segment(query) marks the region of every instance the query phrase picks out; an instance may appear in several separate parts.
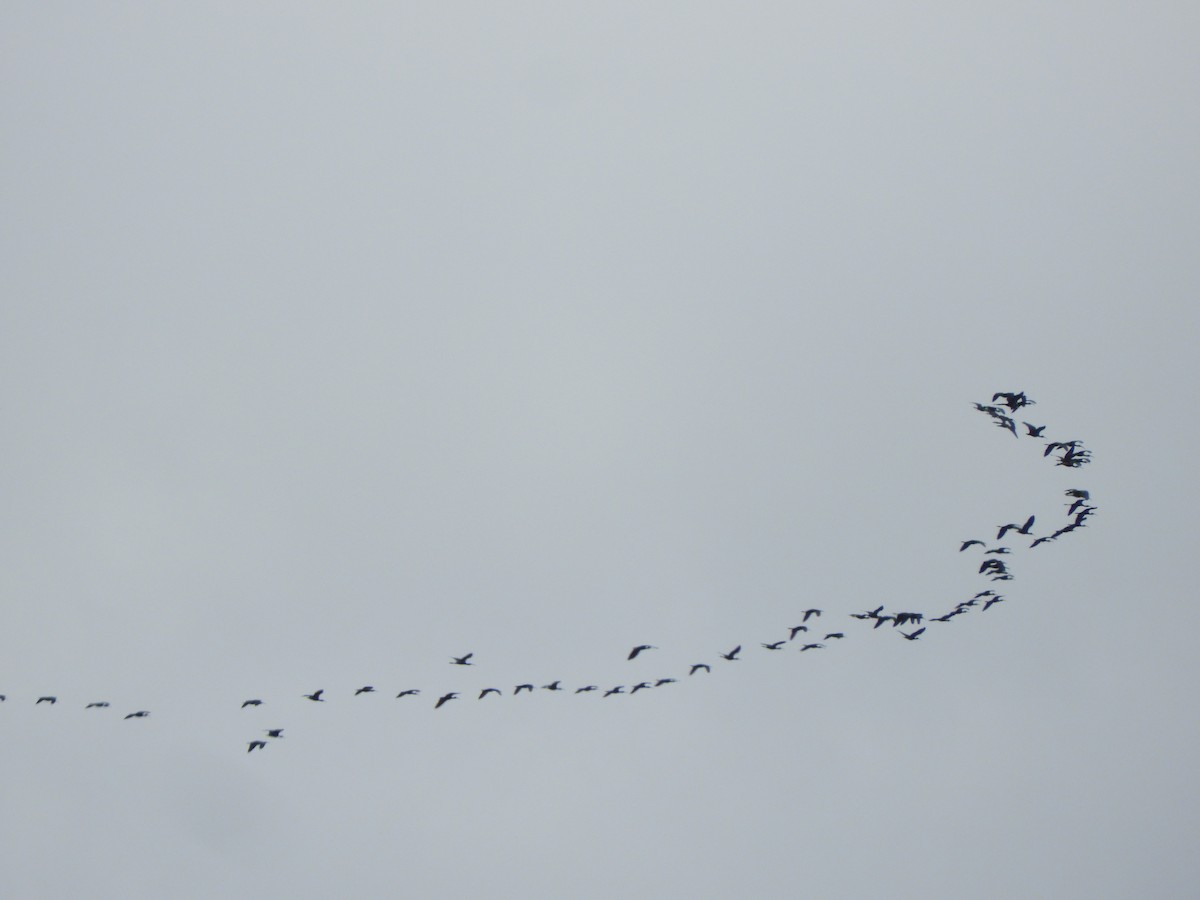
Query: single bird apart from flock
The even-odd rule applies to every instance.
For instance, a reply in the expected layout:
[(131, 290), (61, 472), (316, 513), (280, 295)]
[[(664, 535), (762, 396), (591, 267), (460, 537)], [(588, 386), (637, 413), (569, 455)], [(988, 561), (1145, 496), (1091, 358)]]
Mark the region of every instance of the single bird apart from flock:
[(452, 657), (451, 664), (460, 665), (474, 665), (470, 661), (474, 654), (473, 651), (461, 657)]
[(639, 645), (632, 648), (627, 657), (627, 660), (634, 660), (638, 655), (644, 651), (658, 648), (652, 645)]

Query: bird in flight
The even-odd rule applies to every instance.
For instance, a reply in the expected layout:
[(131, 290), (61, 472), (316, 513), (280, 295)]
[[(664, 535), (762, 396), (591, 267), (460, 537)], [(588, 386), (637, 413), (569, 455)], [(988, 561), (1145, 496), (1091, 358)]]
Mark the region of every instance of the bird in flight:
[(53, 696), (41, 696), (36, 701), (35, 705), (41, 704), (43, 702), (47, 702), (53, 705), (57, 702), (57, 697)]
[(445, 703), (458, 697), (457, 692), (449, 692), (449, 693), (442, 695), (435, 704), (435, 709), (440, 708)]
[(263, 700), (259, 699), (251, 699), (243, 702), (241, 706), (243, 709), (249, 706), (258, 706), (262, 705)]
[(653, 649), (659, 649), (652, 645), (639, 645), (632, 648), (626, 660), (632, 660), (638, 656), (642, 651)]
[(407, 696), (411, 696), (418, 695), (421, 691), (418, 689), (406, 689), (397, 694), (397, 699)]
[(607, 697), (611, 695), (623, 693), (623, 686), (617, 686), (603, 693), (603, 697)]
[(375, 692), (375, 688), (370, 685), (361, 687), (355, 691), (355, 696), (364, 693), (368, 693)]
[(739, 653), (742, 648), (740, 644), (727, 653), (718, 654), (724, 659), (728, 661), (736, 661)]
[(814, 616), (819, 617), (823, 611), (819, 609), (813, 609), (811, 608), (804, 611), (802, 622), (807, 622), (809, 618)]
[(575, 694), (586, 692), (590, 692), (598, 690), (598, 686), (594, 685), (583, 686), (575, 690)]
[(656, 687), (672, 683), (676, 683), (676, 679), (668, 677), (666, 678), (661, 678), (657, 680), (654, 686)]
[(780, 650), (787, 641), (782, 640), (772, 643), (762, 643), (761, 646), (766, 649), (775, 651)]
[(534, 685), (527, 683), (515, 686), (513, 693), (518, 694), (523, 690), (531, 692), (534, 690)]
[(1017, 534), (1030, 535), (1030, 530), (1036, 517), (1032, 515), (1021, 525), (1011, 523), (1000, 526), (998, 531), (997, 540), (1002, 540), (1005, 534), (1010, 530), (1015, 530)]
[(804, 645), (800, 647), (800, 652), (802, 652), (814, 649), (819, 649), (825, 646), (823, 643), (810, 643)]
[(789, 636), (788, 640), (790, 641), (794, 639), (799, 632), (808, 632), (808, 627), (805, 625), (798, 625), (796, 626), (792, 626), (789, 630)]
[(699, 664), (693, 664), (690, 669), (689, 676), (694, 675), (697, 671), (702, 670), (706, 672), (711, 672), (711, 666), (707, 664), (701, 663)]
[(282, 738), (282, 733), (284, 729), (280, 728), (276, 729), (270, 729), (266, 730), (267, 736), (271, 738)]
[(251, 752), (256, 749), (261, 749), (266, 747), (266, 742), (262, 740), (253, 740), (249, 742), (247, 753)]
[(149, 712), (144, 710), (140, 710), (129, 714), (124, 717), (126, 720), (132, 718), (143, 718), (149, 716)]
[(833, 633), (825, 634), (824, 640), (838, 639), (842, 639), (845, 637), (844, 633), (838, 632)]
[(907, 640), (912, 641), (917, 640), (926, 629), (923, 627), (911, 633), (901, 632), (899, 633)]
[(1021, 423), (1027, 428), (1027, 436), (1034, 437), (1042, 437), (1046, 427), (1045, 425), (1039, 426), (1035, 426), (1027, 422)]
[(563, 690), (560, 685), (560, 680), (556, 680), (548, 684), (542, 686), (542, 689), (553, 691), (559, 691)]
[(106, 701), (100, 701), (87, 704), (85, 708), (106, 708), (110, 706), (110, 703)]
[(478, 699), (482, 699), (489, 694), (493, 693), (499, 696), (503, 696), (499, 689), (491, 688), (484, 688), (480, 693)]
[(311, 694), (302, 695), (311, 701), (318, 702), (325, 702), (322, 697), (323, 689), (320, 689)]
[(475, 653), (471, 652), (461, 657), (452, 657), (451, 664), (462, 665), (470, 665), (474, 664), (469, 661)]
[(976, 545), (985, 546), (985, 542), (977, 539), (962, 541), (959, 552), (964, 552), (969, 546)]
[(631, 688), (630, 694), (635, 693), (639, 690), (644, 689), (652, 687), (649, 682), (642, 682), (635, 685)]

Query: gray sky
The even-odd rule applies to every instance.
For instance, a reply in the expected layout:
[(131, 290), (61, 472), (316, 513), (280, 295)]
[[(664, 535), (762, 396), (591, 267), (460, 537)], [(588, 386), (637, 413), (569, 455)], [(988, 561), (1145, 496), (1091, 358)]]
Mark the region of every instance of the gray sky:
[[(1190, 897), (1200, 879), (1194, 583), (1198, 197), (1197, 12), (1194, 4), (983, 4), (398, 4), (6, 5), (0, 16), (2, 152), (0, 593), (0, 888), (9, 897), (729, 897), (779, 893), (828, 898)], [(942, 612), (987, 586), (957, 543), (1015, 520), (1063, 521), (1066, 487), (1088, 487), (1101, 511), (1083, 531), (1014, 558), (1006, 603), (906, 640), (847, 618), (867, 606)], [(1084, 438), (1096, 463), (1071, 472), (991, 426), (969, 402), (1023, 388), (1039, 403), (1025, 412), (1057, 439)], [(668, 675), (681, 682), (622, 699), (570, 694), (474, 699), (479, 688), (524, 682), (617, 685)], [(766, 653), (810, 605), (848, 639), (817, 653)], [(244, 745), (273, 726), (286, 737), (249, 756)], [(627, 663), (628, 648), (643, 641), (661, 648)], [(711, 677), (683, 675), (697, 661), (715, 663)], [(463, 692), (435, 714), (430, 694)], [(739, 664), (715, 655), (743, 643)], [(475, 668), (446, 665), (473, 650)]]

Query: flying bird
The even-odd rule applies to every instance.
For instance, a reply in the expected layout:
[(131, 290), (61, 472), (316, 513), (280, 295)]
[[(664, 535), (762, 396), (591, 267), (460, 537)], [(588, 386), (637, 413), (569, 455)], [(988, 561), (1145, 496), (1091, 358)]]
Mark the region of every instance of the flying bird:
[(993, 605), (1000, 602), (1003, 602), (1005, 598), (1001, 595), (997, 595), (986, 602), (982, 608), (982, 611), (985, 611)]
[(799, 648), (801, 653), (813, 649), (820, 649), (826, 646), (822, 643), (811, 643), (803, 645)]
[(484, 688), (480, 693), (478, 699), (482, 699), (489, 694), (492, 693), (496, 694), (498, 696), (502, 696), (502, 692), (498, 689), (492, 688)]
[(985, 546), (985, 542), (981, 540), (971, 539), (962, 542), (959, 552), (964, 552), (969, 546), (976, 545)]
[(702, 670), (706, 672), (711, 672), (711, 666), (707, 664), (701, 663), (699, 664), (693, 664), (690, 669), (689, 676), (694, 675), (697, 671)]
[(262, 705), (262, 699), (251, 699), (243, 702), (241, 706), (243, 709), (249, 706), (258, 706)]
[(630, 691), (630, 694), (635, 693), (641, 689), (650, 688), (651, 686), (649, 682), (642, 682), (633, 686)]
[(149, 712), (144, 710), (140, 711), (137, 711), (129, 714), (124, 717), (126, 720), (132, 718), (143, 718), (149, 716)]
[(623, 686), (618, 686), (606, 691), (603, 695), (603, 697), (607, 697), (611, 695), (623, 693)]
[(740, 644), (727, 653), (718, 654), (724, 659), (728, 661), (736, 661), (738, 655), (742, 648)]
[(761, 646), (766, 649), (776, 651), (781, 650), (783, 646), (788, 641), (782, 640), (772, 643), (762, 643)]
[(266, 730), (266, 734), (271, 738), (282, 738), (282, 733), (284, 729), (280, 728), (275, 729), (270, 729)]
[(106, 701), (100, 701), (87, 704), (85, 708), (106, 708), (110, 706), (110, 703)]
[(261, 749), (266, 747), (266, 742), (262, 740), (253, 740), (249, 742), (247, 753), (251, 752), (256, 749)]
[(590, 692), (598, 690), (598, 686), (594, 685), (583, 686), (575, 690), (575, 694), (586, 692)]
[(1030, 530), (1035, 520), (1035, 516), (1031, 515), (1024, 524), (1019, 526), (1013, 522), (999, 527), (997, 540), (1002, 540), (1005, 534), (1010, 530), (1015, 530), (1017, 534), (1030, 535)]
[(653, 649), (659, 649), (652, 645), (639, 645), (632, 648), (626, 660), (632, 660), (638, 656), (642, 651)]
[(473, 657), (474, 653), (473, 652), (461, 657), (452, 657), (451, 664), (462, 665), (471, 665), (474, 664), (468, 661)]
[(807, 622), (809, 618), (814, 616), (819, 617), (823, 610), (810, 608), (804, 611), (802, 622)]
[(993, 395), (992, 402), (995, 403), (997, 399), (1003, 398), (1005, 404), (1010, 410), (1015, 411), (1029, 405), (1035, 405), (1034, 401), (1028, 399), (1023, 391), (1018, 393), (1006, 392), (998, 392)]
[(43, 702), (48, 702), (53, 706), (57, 701), (57, 697), (53, 696), (41, 696), (36, 700), (35, 706)]
[(354, 695), (356, 696), (363, 693), (368, 693), (375, 692), (375, 687), (367, 685), (369, 686), (363, 686), (356, 690)]
[(406, 689), (397, 694), (396, 697), (398, 699), (407, 696), (412, 696), (421, 694), (419, 689)]
[(560, 685), (560, 680), (556, 680), (548, 684), (542, 686), (542, 689), (553, 691), (559, 691), (563, 690)]
[(806, 632), (810, 629), (805, 625), (791, 626), (788, 641), (793, 640), (798, 633)]
[(315, 693), (310, 694), (302, 695), (311, 701), (318, 702), (325, 702), (322, 697), (323, 689), (313, 692)]
[(1021, 422), (1027, 428), (1027, 436), (1034, 437), (1042, 437), (1044, 431), (1046, 427), (1045, 425), (1041, 426), (1035, 426), (1027, 422)]
[(845, 637), (844, 633), (838, 632), (833, 633), (825, 634), (824, 640), (837, 639), (842, 639)]
[(1071, 497), (1086, 500), (1090, 499), (1090, 491), (1079, 489), (1069, 489), (1065, 491), (1065, 495)]
[(445, 703), (458, 697), (457, 692), (450, 692), (443, 695), (435, 702), (435, 709), (440, 708)]
[(534, 686), (529, 683), (524, 684), (520, 684), (515, 686), (513, 693), (518, 694), (523, 690), (531, 692), (534, 690)]
[(926, 629), (923, 627), (911, 633), (901, 632), (899, 633), (907, 640), (912, 641), (917, 640)]
[(665, 678), (661, 678), (657, 680), (654, 686), (656, 687), (672, 683), (676, 683), (676, 678), (667, 677)]

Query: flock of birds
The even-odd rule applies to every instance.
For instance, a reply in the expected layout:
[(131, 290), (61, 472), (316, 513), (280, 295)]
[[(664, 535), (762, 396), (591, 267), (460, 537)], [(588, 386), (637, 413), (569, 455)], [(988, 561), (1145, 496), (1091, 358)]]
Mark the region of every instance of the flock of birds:
[[(1029, 548), (1036, 548), (1086, 526), (1088, 519), (1096, 512), (1087, 489), (1073, 488), (1065, 490), (1067, 511), (1065, 522), (1040, 535), (1034, 532), (1035, 515), (1028, 516), (1023, 522), (999, 524), (994, 541), (977, 538), (962, 540), (959, 553), (982, 547), (978, 574), (994, 583), (1014, 580), (1008, 559), (1018, 538), (1030, 538)], [(906, 641), (918, 641), (931, 623), (947, 623), (974, 610), (984, 612), (1007, 599), (993, 588), (986, 588), (934, 617), (918, 611), (885, 611), (885, 605), (849, 615), (851, 619), (869, 624), (872, 632), (886, 626)], [(778, 653), (793, 645), (801, 652), (818, 651), (846, 638), (845, 631), (819, 629), (818, 622), (825, 611), (817, 607), (798, 612), (799, 624), (788, 626), (786, 638), (760, 642), (762, 650)], [(627, 696), (677, 683), (681, 679), (668, 675), (604, 688), (595, 684), (564, 687), (561, 679), (538, 685), (533, 682), (518, 683), (507, 690), (510, 696), (542, 691), (596, 694), (604, 698), (620, 695)], [(1020, 438), (1015, 414), (1035, 403), (1022, 392), (996, 392), (990, 404), (974, 403), (974, 407), (991, 418), (995, 424)], [(1079, 440), (1046, 441), (1043, 458), (1054, 456), (1057, 465), (1076, 469), (1090, 462), (1090, 453)], [(247, 741), (247, 753), (264, 749), (274, 740), (283, 739), (284, 727), (262, 729), (264, 736)], [(738, 663), (745, 648), (740, 644), (715, 655), (726, 664)], [(435, 692), (434, 710), (461, 698), (461, 691)], [(703, 661), (692, 663), (683, 679), (713, 672), (713, 663)], [(626, 661), (631, 662), (659, 647), (638, 643), (627, 652)], [(505, 696), (504, 688), (493, 686), (480, 687), (476, 700)], [(1022, 420), (1026, 438), (1042, 438), (1046, 427)], [(473, 651), (460, 656), (450, 656), (449, 664), (462, 667), (475, 666)], [(422, 696), (421, 688), (404, 688), (395, 695), (397, 700)], [(301, 696), (314, 703), (327, 702), (324, 688)], [(58, 698), (54, 695), (38, 695), (34, 705), (56, 706)], [(104, 710), (111, 707), (109, 700), (88, 701), (84, 709)], [(241, 709), (253, 709), (265, 705), (260, 697), (243, 700)], [(124, 715), (125, 719), (144, 719), (150, 716), (149, 710), (136, 710)], [(352, 692), (356, 696), (378, 693), (373, 685), (363, 685)], [(8, 699), (0, 693), (0, 703)]]

